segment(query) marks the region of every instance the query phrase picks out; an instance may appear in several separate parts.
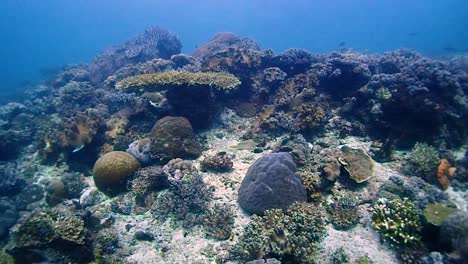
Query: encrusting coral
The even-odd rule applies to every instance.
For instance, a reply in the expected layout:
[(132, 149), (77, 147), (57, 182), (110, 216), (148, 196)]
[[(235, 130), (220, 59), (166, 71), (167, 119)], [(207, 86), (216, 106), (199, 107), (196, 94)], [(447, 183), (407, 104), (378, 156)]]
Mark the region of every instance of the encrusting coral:
[(241, 84), (239, 80), (234, 75), (226, 73), (204, 72), (194, 72), (196, 73), (180, 71), (170, 71), (158, 73), (138, 75), (124, 79), (116, 84), (117, 88), (128, 91), (137, 91), (141, 89), (147, 91), (154, 91), (161, 90), (165, 88), (169, 88), (172, 86), (208, 86), (220, 91), (228, 91), (237, 87)]

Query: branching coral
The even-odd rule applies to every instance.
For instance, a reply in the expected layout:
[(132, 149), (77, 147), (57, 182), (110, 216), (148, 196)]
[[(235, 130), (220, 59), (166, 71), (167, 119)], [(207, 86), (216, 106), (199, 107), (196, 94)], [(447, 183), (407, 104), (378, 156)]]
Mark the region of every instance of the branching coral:
[(262, 258), (272, 256), (282, 258), (286, 256), (293, 256), (295, 263), (310, 263), (316, 251), (318, 244), (326, 234), (323, 211), (320, 207), (310, 204), (297, 202), (291, 205), (286, 213), (279, 209), (271, 209), (266, 211), (263, 217), (253, 215), (250, 222), (245, 228), (242, 236), (232, 250), (233, 254), (243, 260), (249, 260)]
[(414, 170), (419, 173), (427, 174), (431, 173), (435, 173), (437, 166), (439, 162), (439, 158), (438, 151), (433, 147), (425, 143), (421, 143), (417, 142), (414, 146), (411, 152), (410, 157), (410, 161), (413, 166)]
[(402, 200), (397, 199), (389, 200), (385, 198), (379, 198), (372, 209), (373, 227), (378, 231), (383, 239), (389, 242), (391, 246), (402, 248), (415, 246), (419, 244), (421, 237), (421, 231), (422, 225), (415, 206), (406, 198)]
[(330, 215), (329, 217), (331, 221), (335, 228), (340, 229), (346, 229), (351, 228), (357, 224), (359, 215), (358, 216), (358, 211), (357, 202), (355, 199), (346, 197), (340, 197), (332, 202), (328, 208), (327, 212), (328, 211)]
[(202, 72), (194, 72), (196, 73), (179, 71), (168, 71), (159, 73), (138, 75), (124, 79), (116, 84), (117, 88), (128, 91), (137, 91), (142, 88), (146, 91), (153, 91), (162, 90), (171, 86), (208, 86), (218, 90), (228, 91), (235, 88), (240, 85), (240, 81), (234, 75), (226, 73)]
[(152, 209), (154, 216), (164, 218), (169, 214), (173, 214), (176, 220), (183, 220), (182, 224), (186, 227), (192, 226), (203, 222), (203, 215), (207, 212), (209, 203), (213, 195), (213, 189), (205, 184), (202, 177), (194, 166), (190, 161), (184, 161), (180, 159), (173, 159), (163, 169), (165, 174), (168, 176), (169, 186), (168, 192), (161, 193), (158, 197)]

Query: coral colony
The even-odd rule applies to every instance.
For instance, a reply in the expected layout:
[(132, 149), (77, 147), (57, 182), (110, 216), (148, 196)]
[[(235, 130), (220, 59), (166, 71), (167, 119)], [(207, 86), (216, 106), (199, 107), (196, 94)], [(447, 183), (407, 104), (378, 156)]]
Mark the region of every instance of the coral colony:
[(468, 248), (468, 212), (467, 102), (468, 80), (466, 56), (451, 60), (434, 60), (409, 50), (399, 50), (373, 55), (346, 50), (316, 55), (302, 49), (289, 49), (279, 53), (260, 48), (253, 40), (222, 32), (190, 54), (181, 54), (182, 44), (174, 34), (154, 26), (136, 37), (97, 56), (90, 64), (66, 66), (27, 94), (21, 102), (11, 102), (0, 107), (0, 263), (466, 263)]

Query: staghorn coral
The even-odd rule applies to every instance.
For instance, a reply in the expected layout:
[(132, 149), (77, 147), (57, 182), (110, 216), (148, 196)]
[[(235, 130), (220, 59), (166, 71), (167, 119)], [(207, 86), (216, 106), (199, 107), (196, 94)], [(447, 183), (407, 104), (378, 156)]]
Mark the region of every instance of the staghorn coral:
[(128, 91), (136, 91), (140, 90), (151, 91), (156, 91), (170, 88), (174, 86), (208, 86), (216, 90), (224, 91), (228, 91), (233, 89), (240, 85), (240, 82), (234, 75), (226, 73), (202, 72), (195, 72), (197, 73), (178, 71), (168, 71), (159, 73), (138, 75), (124, 79), (116, 84), (116, 88)]
[(289, 207), (285, 214), (281, 209), (270, 209), (265, 211), (265, 215), (261, 217), (254, 215), (249, 223), (244, 229), (244, 231), (238, 242), (231, 249), (232, 254), (244, 261), (269, 257), (276, 257), (281, 260), (283, 257), (292, 256), (294, 263), (311, 263), (314, 255), (320, 242), (326, 234), (323, 210), (319, 207), (311, 204), (296, 202)]
[(372, 208), (372, 218), (373, 220), (372, 225), (380, 234), (383, 240), (387, 241), (392, 247), (403, 248), (417, 246), (420, 242), (422, 225), (420, 221), (419, 216), (414, 205), (406, 198), (402, 200), (397, 199), (389, 200), (385, 198), (379, 198)]

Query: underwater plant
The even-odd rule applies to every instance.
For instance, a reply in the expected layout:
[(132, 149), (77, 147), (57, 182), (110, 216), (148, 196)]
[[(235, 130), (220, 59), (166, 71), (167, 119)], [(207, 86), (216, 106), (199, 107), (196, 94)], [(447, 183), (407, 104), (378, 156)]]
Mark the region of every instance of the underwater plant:
[(392, 246), (398, 248), (412, 247), (420, 244), (422, 225), (415, 206), (406, 197), (402, 200), (396, 199), (389, 200), (385, 198), (379, 198), (372, 208), (372, 218), (373, 220), (372, 225), (380, 234), (382, 239), (388, 242)]

